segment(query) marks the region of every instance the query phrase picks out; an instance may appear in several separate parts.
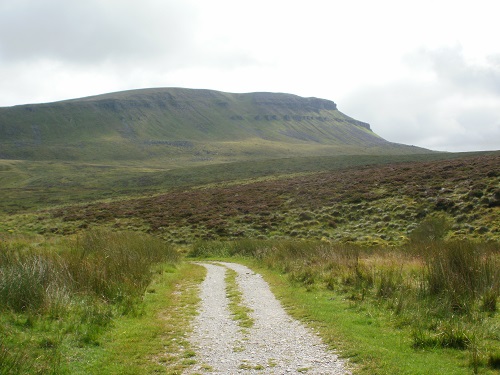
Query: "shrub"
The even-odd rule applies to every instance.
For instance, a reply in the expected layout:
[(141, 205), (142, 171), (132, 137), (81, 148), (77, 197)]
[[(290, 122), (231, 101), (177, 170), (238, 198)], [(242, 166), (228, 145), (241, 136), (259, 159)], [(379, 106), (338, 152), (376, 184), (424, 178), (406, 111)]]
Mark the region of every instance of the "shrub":
[(438, 214), (434, 215), (428, 216), (411, 232), (409, 237), (412, 242), (417, 243), (423, 243), (436, 241), (443, 240), (447, 234), (451, 229), (451, 219), (447, 215), (443, 214)]

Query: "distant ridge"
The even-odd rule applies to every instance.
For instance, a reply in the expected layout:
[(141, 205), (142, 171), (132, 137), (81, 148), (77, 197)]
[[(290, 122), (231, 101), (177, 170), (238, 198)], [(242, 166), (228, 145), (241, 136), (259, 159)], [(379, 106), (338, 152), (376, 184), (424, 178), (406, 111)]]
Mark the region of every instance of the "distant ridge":
[(167, 88), (155, 88), (125, 91), (43, 104), (32, 104), (0, 108), (0, 158), (34, 160), (73, 160), (95, 162), (124, 160), (177, 160), (182, 163), (207, 163), (283, 157), (352, 154), (401, 154), (430, 152), (424, 149), (388, 142), (374, 133), (368, 124), (351, 118), (340, 112), (333, 101), (317, 98), (305, 98), (290, 94), (261, 92), (238, 94), (201, 89)]

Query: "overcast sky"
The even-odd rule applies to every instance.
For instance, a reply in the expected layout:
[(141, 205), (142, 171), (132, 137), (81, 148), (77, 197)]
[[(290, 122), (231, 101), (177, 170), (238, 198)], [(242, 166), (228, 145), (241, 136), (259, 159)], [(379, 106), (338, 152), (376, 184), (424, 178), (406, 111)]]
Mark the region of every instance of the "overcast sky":
[(496, 0), (455, 1), (399, 0), (139, 0), (0, 0), (0, 106), (55, 101), (135, 88), (164, 87), (206, 88), (230, 92), (271, 91), (318, 97), (335, 101), (340, 111), (359, 120), (370, 123), (375, 132), (390, 141), (449, 151), (500, 150), (500, 15), (500, 2)]

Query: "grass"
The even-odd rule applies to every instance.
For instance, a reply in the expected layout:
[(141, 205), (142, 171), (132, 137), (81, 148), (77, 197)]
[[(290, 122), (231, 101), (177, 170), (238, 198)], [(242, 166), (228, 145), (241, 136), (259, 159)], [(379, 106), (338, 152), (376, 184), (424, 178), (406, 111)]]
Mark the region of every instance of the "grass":
[(70, 240), (60, 242), (60, 249), (38, 249), (34, 246), (13, 242), (0, 245), (1, 272), (0, 293), (2, 308), (20, 312), (26, 311), (48, 313), (70, 304), (71, 296), (75, 294), (97, 297), (107, 303), (117, 303), (124, 307), (143, 293), (151, 278), (153, 264), (161, 262), (178, 262), (178, 256), (171, 246), (154, 237), (130, 232), (118, 233), (102, 231), (89, 231)]
[(451, 226), (448, 236), (459, 239), (472, 238), (487, 240), (499, 240), (500, 236), (496, 166), (499, 157), (495, 153), (483, 156), (440, 161), (371, 166), (334, 170), (327, 172), (266, 179), (244, 183), (213, 186), (182, 191), (178, 190), (143, 198), (119, 200), (65, 207), (29, 216), (12, 216), (0, 224), (3, 230), (34, 231), (44, 234), (69, 234), (94, 226), (139, 230), (153, 233), (172, 243), (188, 244), (201, 240), (232, 240), (244, 238), (299, 239), (327, 239), (334, 242), (349, 242), (372, 246), (404, 243), (426, 216), (445, 215)]
[(182, 373), (193, 364), (192, 358), (194, 353), (187, 340), (190, 330), (190, 323), (195, 314), (198, 301), (198, 285), (205, 276), (204, 268), (188, 263), (184, 263), (172, 272), (166, 272), (158, 276), (149, 287), (143, 301), (142, 312), (141, 316), (127, 316), (116, 320), (113, 326), (103, 337), (101, 347), (95, 350), (86, 350), (82, 353), (85, 360), (72, 364), (72, 373), (101, 373), (134, 374), (154, 373), (159, 372), (173, 375)]
[[(196, 301), (195, 283), (201, 281), (203, 271), (190, 265), (179, 266), (172, 243), (181, 245), (198, 258), (242, 257), (264, 274), (291, 313), (315, 326), (327, 342), (339, 349), (356, 364), (359, 374), (494, 373), (499, 369), (499, 231), (498, 152), (471, 155), (437, 154), (414, 156), (354, 156), (294, 158), (181, 168), (188, 164), (162, 166), (153, 160), (146, 166), (134, 160), (120, 165), (61, 161), (32, 162), (0, 160), (0, 211), (19, 214), (0, 217), (0, 367), (4, 373), (90, 373), (105, 368), (107, 373), (141, 373), (141, 369), (179, 374), (193, 363), (192, 352), (185, 338)], [(53, 208), (59, 204), (76, 202), (80, 204)], [(36, 213), (34, 208), (51, 208)]]
[[(424, 233), (401, 247), (368, 247), (324, 241), (270, 241), (246, 240), (235, 242), (198, 242), (190, 254), (199, 257), (232, 257), (250, 265), (263, 274), (290, 313), (314, 327), (328, 344), (339, 350), (361, 374), (437, 374), (494, 373), (498, 370), (499, 318), (497, 307), (500, 280), (499, 269), (500, 256), (498, 244), (468, 243), (429, 239), (425, 228), (441, 223), (439, 218), (427, 220), (416, 233)], [(196, 312), (197, 286), (204, 277), (203, 268), (187, 263), (180, 265), (153, 266), (149, 282), (131, 282), (140, 287), (137, 295), (116, 294), (115, 280), (110, 288), (104, 287), (93, 277), (79, 279), (77, 292), (67, 295), (62, 292), (45, 295), (29, 291), (21, 299), (2, 298), (0, 360), (7, 373), (117, 373), (134, 374), (159, 371), (178, 375), (194, 364), (193, 353), (187, 340), (191, 319)], [(88, 237), (70, 240), (44, 240), (40, 238), (21, 238), (3, 245), (2, 275), (15, 263), (32, 265), (15, 268), (27, 271), (41, 285), (57, 285), (72, 268), (64, 265), (78, 258), (83, 265), (95, 258), (97, 275), (100, 271), (98, 252), (110, 257), (121, 254), (120, 265), (137, 263), (135, 257), (130, 258), (144, 243), (155, 244), (157, 240), (105, 232), (90, 232)], [(235, 283), (235, 273), (227, 272), (228, 290), (234, 311), (248, 318)], [(111, 249), (122, 239), (131, 246), (130, 254)], [(5, 285), (13, 285), (11, 276), (2, 279), (3, 296), (16, 296), (5, 292)], [(115, 268), (106, 268), (112, 280)], [(166, 260), (171, 263), (178, 258), (169, 256)], [(130, 293), (133, 289), (126, 287), (121, 289)], [(81, 271), (93, 268), (80, 266)], [(44, 286), (43, 290), (58, 290)]]
[(274, 291), (293, 314), (308, 322), (318, 329), (325, 340), (357, 364), (359, 373), (374, 374), (400, 373), (413, 374), (457, 374), (474, 373), (493, 374), (496, 370), (495, 360), (500, 342), (498, 334), (500, 319), (496, 304), (500, 290), (500, 256), (498, 244), (429, 240), (422, 242), (415, 239), (403, 247), (377, 248), (325, 242), (283, 241), (246, 241), (227, 243), (197, 244), (192, 251), (198, 256), (209, 256), (208, 248), (219, 248), (213, 252), (217, 256), (235, 256), (263, 272), (274, 287)]
[(464, 365), (463, 353), (438, 350), (416, 351), (411, 347), (411, 340), (405, 336), (406, 331), (394, 328), (394, 322), (389, 314), (383, 310), (373, 306), (354, 303), (339, 296), (335, 297), (331, 293), (323, 290), (309, 291), (305, 288), (296, 286), (289, 287), (288, 280), (283, 280), (276, 273), (264, 272), (268, 281), (273, 285), (272, 289), (285, 305), (288, 311), (294, 316), (305, 321), (319, 331), (324, 341), (340, 352), (341, 356), (347, 358), (358, 374), (464, 374), (471, 373)]
[(153, 237), (135, 233), (113, 233), (95, 230), (77, 238), (54, 241), (47, 241), (42, 238), (18, 238), (0, 242), (0, 350), (1, 368), (10, 368), (9, 373), (65, 373), (72, 372), (65, 367), (69, 356), (84, 349), (92, 350), (101, 346), (104, 333), (122, 316), (132, 317), (141, 315), (141, 301), (154, 276), (162, 274), (166, 269), (156, 266), (161, 263), (173, 265), (179, 261), (179, 257), (172, 247)]
[(435, 154), (414, 155), (351, 155), (298, 157), (293, 155), (287, 158), (272, 158), (268, 160), (235, 160), (217, 163), (213, 162), (195, 163), (174, 158), (171, 165), (163, 159), (159, 160), (88, 162), (70, 160), (58, 161), (0, 160), (0, 187), (1, 191), (0, 212), (11, 214), (66, 204), (73, 204), (89, 201), (123, 198), (163, 192), (168, 190), (228, 182), (239, 183), (246, 180), (262, 178), (274, 178), (301, 173), (313, 173), (371, 165), (394, 163), (438, 160), (455, 158), (473, 154)]
[(253, 327), (254, 321), (249, 314), (253, 311), (243, 303), (242, 294), (238, 287), (237, 280), (237, 272), (233, 270), (226, 267), (226, 275), (225, 279), (226, 287), (226, 294), (229, 300), (229, 308), (231, 312), (233, 319), (237, 321), (240, 328), (245, 329)]

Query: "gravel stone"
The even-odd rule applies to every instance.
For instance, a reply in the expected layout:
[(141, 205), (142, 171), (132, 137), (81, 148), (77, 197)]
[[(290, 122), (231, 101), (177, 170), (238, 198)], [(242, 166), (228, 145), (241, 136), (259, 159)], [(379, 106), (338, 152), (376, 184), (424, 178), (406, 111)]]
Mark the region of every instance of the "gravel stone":
[[(340, 359), (322, 343), (320, 339), (301, 323), (289, 316), (270, 290), (268, 285), (259, 274), (240, 264), (219, 262), (215, 263), (198, 263), (207, 268), (207, 275), (201, 286), (200, 294), (201, 302), (200, 312), (195, 320), (190, 341), (195, 350), (197, 363), (186, 374), (200, 373), (211, 374), (326, 374), (331, 375), (350, 374), (346, 362)], [(226, 267), (238, 272), (237, 281), (244, 304), (254, 311), (250, 314), (254, 320), (253, 327), (242, 330), (232, 318), (228, 306), (225, 288)]]

